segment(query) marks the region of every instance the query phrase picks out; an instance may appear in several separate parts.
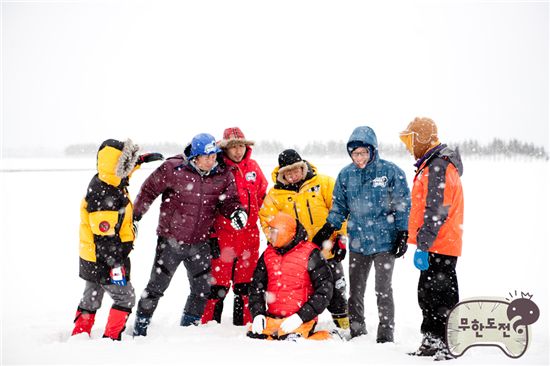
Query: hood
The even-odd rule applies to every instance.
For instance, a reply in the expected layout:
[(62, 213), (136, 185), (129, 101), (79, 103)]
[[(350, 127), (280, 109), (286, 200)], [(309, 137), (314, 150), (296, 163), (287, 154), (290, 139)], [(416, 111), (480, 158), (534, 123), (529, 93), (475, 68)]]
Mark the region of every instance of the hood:
[(98, 150), (97, 157), (97, 168), (99, 179), (109, 184), (117, 187), (124, 183), (127, 185), (128, 179), (135, 170), (138, 157), (139, 146), (135, 144), (129, 139), (124, 142), (112, 139), (108, 139), (103, 142)]
[(378, 144), (376, 135), (373, 129), (367, 126), (362, 126), (355, 128), (350, 137), (346, 146), (348, 153), (351, 156), (350, 148), (360, 146), (371, 147), (371, 150), (374, 154), (374, 158), (370, 161), (378, 159)]
[(463, 165), (459, 151), (458, 147), (454, 150), (446, 146), (444, 148), (440, 150), (439, 155), (443, 158), (449, 161), (454, 165), (458, 172), (459, 176), (462, 176), (463, 172)]

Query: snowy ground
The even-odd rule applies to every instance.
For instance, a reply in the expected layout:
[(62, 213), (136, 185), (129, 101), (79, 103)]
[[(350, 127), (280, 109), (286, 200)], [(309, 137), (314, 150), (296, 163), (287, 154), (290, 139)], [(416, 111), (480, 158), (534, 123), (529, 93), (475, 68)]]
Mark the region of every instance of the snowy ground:
[[(1, 289), (2, 306), (1, 364), (183, 364), (187, 365), (208, 364), (325, 364), (336, 365), (359, 364), (428, 364), (431, 360), (410, 357), (405, 354), (418, 346), (421, 314), (416, 301), (417, 272), (412, 263), (412, 249), (396, 264), (393, 287), (396, 309), (396, 343), (379, 345), (375, 343), (377, 316), (372, 278), (367, 287), (366, 312), (369, 335), (347, 342), (336, 340), (325, 341), (273, 342), (252, 340), (245, 337), (245, 328), (231, 326), (231, 301), (227, 300), (222, 323), (190, 328), (179, 328), (179, 319), (188, 290), (184, 269), (180, 268), (154, 316), (148, 338), (133, 339), (129, 334), (135, 317), (131, 315), (122, 343), (100, 339), (111, 302), (107, 295), (99, 312), (91, 339), (69, 339), (74, 314), (83, 289), (83, 281), (78, 278), (78, 234), (80, 201), (95, 167), (94, 160), (7, 159), (2, 161), (0, 209), (2, 278)], [(451, 364), (548, 364), (548, 296), (549, 194), (548, 163), (535, 161), (466, 160), (463, 180), (466, 206), (463, 257), (459, 259), (458, 270), (461, 298), (480, 296), (506, 297), (511, 290), (530, 292), (541, 311), (541, 317), (531, 328), (531, 342), (528, 352), (518, 360), (509, 358), (496, 348), (474, 348)], [(155, 229), (158, 216), (158, 201), (140, 223), (140, 233), (132, 257), (133, 284), (139, 296), (147, 282), (156, 242)], [(347, 160), (311, 159), (321, 172), (335, 176)], [(151, 171), (143, 169), (135, 174), (130, 189), (134, 199), (142, 182)], [(262, 158), (259, 162), (269, 180), (277, 157)], [(412, 159), (397, 161), (412, 180)], [(321, 327), (330, 327), (330, 316), (326, 311), (321, 317)], [(5, 171), (26, 168), (36, 171)]]

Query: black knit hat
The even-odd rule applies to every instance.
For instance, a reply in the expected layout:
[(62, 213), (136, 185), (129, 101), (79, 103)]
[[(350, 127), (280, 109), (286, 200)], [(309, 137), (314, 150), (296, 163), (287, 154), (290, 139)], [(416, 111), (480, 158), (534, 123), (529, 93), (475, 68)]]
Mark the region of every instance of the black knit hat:
[(287, 149), (280, 153), (278, 159), (279, 167), (281, 168), (292, 165), (298, 162), (302, 162), (303, 161), (300, 155), (293, 149)]

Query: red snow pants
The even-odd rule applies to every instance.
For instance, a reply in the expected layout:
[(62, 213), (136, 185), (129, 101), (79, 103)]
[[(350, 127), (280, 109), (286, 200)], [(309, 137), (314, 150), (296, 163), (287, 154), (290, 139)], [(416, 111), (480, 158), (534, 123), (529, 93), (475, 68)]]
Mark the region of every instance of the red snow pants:
[(233, 325), (245, 325), (252, 321), (248, 306), (248, 293), (253, 274), (259, 257), (259, 229), (256, 226), (239, 231), (231, 230), (221, 230), (217, 232), (220, 249), (220, 257), (212, 259), (212, 283), (210, 296), (201, 319), (202, 324), (212, 320), (220, 322), (223, 309), (223, 302), (231, 286), (234, 294), (233, 319)]

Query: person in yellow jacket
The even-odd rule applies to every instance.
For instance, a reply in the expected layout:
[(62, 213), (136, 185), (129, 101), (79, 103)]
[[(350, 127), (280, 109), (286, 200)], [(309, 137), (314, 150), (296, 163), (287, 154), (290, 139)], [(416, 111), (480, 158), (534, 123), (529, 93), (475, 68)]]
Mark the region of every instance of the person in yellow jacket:
[[(269, 191), (259, 212), (260, 223), (265, 234), (269, 239), (269, 223), (278, 212), (283, 212), (291, 215), (297, 219), (307, 232), (307, 239), (311, 241), (315, 235), (324, 225), (332, 204), (332, 197), (335, 181), (332, 177), (318, 173), (315, 166), (301, 157), (298, 152), (292, 149), (286, 149), (278, 157), (278, 165), (272, 173), (274, 185)], [(346, 286), (343, 268), (341, 261), (345, 258), (347, 242), (345, 224), (340, 230), (332, 235), (329, 246), (321, 248), (323, 253), (329, 264), (334, 281), (334, 292), (328, 308), (337, 327), (343, 329), (349, 329), (349, 321), (347, 309)]]
[(162, 155), (157, 153), (138, 155), (139, 147), (130, 140), (123, 142), (109, 138), (101, 144), (97, 154), (97, 173), (90, 182), (80, 208), (80, 258), (79, 275), (85, 282), (85, 288), (76, 313), (72, 336), (84, 333), (91, 335), (91, 330), (94, 324), (96, 311), (100, 308), (104, 294), (107, 292), (113, 300), (103, 337), (120, 340), (128, 317), (135, 303), (135, 292), (130, 280), (130, 262), (129, 255), (133, 247), (136, 231), (133, 221), (133, 207), (127, 189), (131, 175), (143, 163), (163, 159)]

